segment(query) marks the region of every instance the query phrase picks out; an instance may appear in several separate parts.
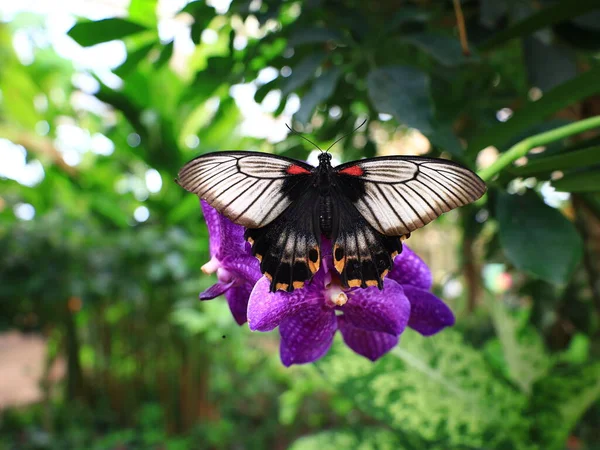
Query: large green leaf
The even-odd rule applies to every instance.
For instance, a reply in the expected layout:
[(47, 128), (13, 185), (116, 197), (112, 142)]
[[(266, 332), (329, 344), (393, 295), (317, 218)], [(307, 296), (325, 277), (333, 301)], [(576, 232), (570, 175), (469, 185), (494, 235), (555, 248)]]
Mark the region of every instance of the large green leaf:
[(534, 192), (529, 191), (524, 195), (510, 195), (506, 193), (499, 194), (497, 198), (496, 211), (499, 224), (499, 234), (501, 243), (507, 258), (517, 269), (526, 271), (548, 282), (563, 285), (567, 283), (581, 259), (583, 247), (582, 239), (573, 224), (569, 221), (557, 210), (545, 204)]
[(530, 103), (518, 110), (514, 114), (508, 121), (500, 123), (489, 129), (485, 130), (470, 140), (468, 152), (474, 154), (486, 147), (493, 146), (502, 149), (516, 136), (550, 117), (558, 111), (585, 98), (600, 92), (600, 67), (595, 67), (544, 94), (541, 99)]
[(426, 338), (410, 330), (402, 335), (400, 346), (375, 363), (355, 355), (343, 345), (335, 345), (318, 366), (326, 377), (328, 383), (342, 392), (349, 394), (360, 410), (394, 429), (426, 441), (444, 443), (443, 447), (464, 446), (492, 448), (530, 448), (527, 444), (528, 419), (523, 415), (526, 404), (526, 398), (503, 381), (496, 378), (480, 352), (464, 343), (459, 333), (448, 329), (438, 335)]
[(97, 21), (92, 21), (80, 22), (76, 24), (66, 33), (79, 44), (85, 47), (95, 45), (99, 43), (120, 39), (147, 30), (145, 26), (120, 18), (110, 18)]
[(535, 385), (531, 408), (531, 416), (535, 423), (534, 430), (541, 449), (554, 450), (562, 449), (572, 429), (585, 411), (600, 398), (600, 363), (596, 362), (585, 366), (558, 367), (554, 368), (551, 375), (545, 378)]
[(538, 30), (553, 24), (565, 21), (565, 20), (576, 17), (598, 8), (598, 4), (597, 0), (581, 0), (575, 1), (567, 0), (563, 0), (558, 3), (547, 7), (496, 34), (482, 44), (479, 48), (487, 50), (514, 38), (528, 35)]
[(333, 93), (337, 84), (338, 79), (342, 72), (340, 68), (334, 68), (325, 72), (314, 81), (310, 89), (301, 99), (301, 105), (294, 117), (299, 122), (304, 124), (308, 123), (315, 108), (322, 102), (330, 97)]
[(568, 174), (557, 180), (552, 181), (552, 184), (557, 190), (565, 192), (600, 192), (600, 171), (596, 170), (594, 171), (576, 172)]
[(419, 129), (424, 135), (432, 132), (433, 111), (431, 101), (428, 75), (415, 68), (406, 66), (389, 66), (372, 70), (368, 75), (367, 80), (369, 97), (378, 112), (393, 115), (398, 121), (409, 127)]
[(511, 172), (519, 176), (529, 176), (549, 173), (553, 171), (588, 167), (596, 164), (600, 164), (600, 146), (583, 149), (546, 157), (540, 157), (529, 161), (526, 165), (512, 169)]
[(402, 450), (408, 448), (403, 446), (401, 441), (396, 434), (388, 430), (369, 427), (360, 429), (345, 429), (331, 430), (300, 438), (289, 447), (289, 450), (335, 450), (344, 449), (377, 450)]

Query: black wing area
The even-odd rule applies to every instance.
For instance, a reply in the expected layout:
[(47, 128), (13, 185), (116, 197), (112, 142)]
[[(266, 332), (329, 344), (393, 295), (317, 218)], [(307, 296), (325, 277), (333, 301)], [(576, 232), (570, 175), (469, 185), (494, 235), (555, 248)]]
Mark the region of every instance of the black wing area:
[(282, 290), (290, 292), (303, 287), (306, 281), (310, 279), (319, 270), (321, 258), (318, 207), (318, 191), (314, 188), (310, 187), (274, 220), (262, 228), (247, 229), (245, 236), (252, 246), (252, 252), (261, 262), (260, 269), (271, 282), (270, 288), (272, 292)]
[(386, 236), (372, 227), (356, 208), (345, 193), (347, 187), (338, 183), (332, 191), (334, 205), (333, 230), (332, 236), (333, 244), (333, 260), (335, 268), (340, 274), (342, 286), (347, 287), (363, 287), (378, 286), (379, 290), (383, 288), (383, 279), (391, 268), (395, 257), (402, 251), (402, 242), (403, 236)]

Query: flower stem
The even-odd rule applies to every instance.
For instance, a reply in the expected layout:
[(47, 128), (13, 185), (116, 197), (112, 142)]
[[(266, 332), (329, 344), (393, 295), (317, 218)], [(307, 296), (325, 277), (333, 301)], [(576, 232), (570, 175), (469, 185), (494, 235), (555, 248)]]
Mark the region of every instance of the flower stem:
[(596, 127), (600, 127), (600, 116), (595, 116), (590, 118), (569, 124), (546, 132), (531, 136), (521, 141), (502, 154), (492, 165), (479, 171), (478, 174), (484, 181), (490, 181), (496, 174), (516, 160), (526, 155), (533, 148), (547, 145), (558, 140), (587, 131)]

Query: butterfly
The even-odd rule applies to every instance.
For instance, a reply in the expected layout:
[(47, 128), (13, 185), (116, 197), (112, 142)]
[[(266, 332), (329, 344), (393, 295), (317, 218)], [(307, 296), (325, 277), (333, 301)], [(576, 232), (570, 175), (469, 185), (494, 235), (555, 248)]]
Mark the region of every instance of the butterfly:
[(246, 228), (245, 237), (252, 247), (252, 252), (260, 261), (261, 272), (270, 280), (270, 291), (292, 291), (303, 287), (319, 269), (321, 262), (321, 236), (331, 240), (334, 265), (343, 287), (383, 287), (383, 279), (391, 268), (395, 257), (402, 251), (402, 242), (413, 231), (424, 226), (447, 211), (474, 202), (486, 192), (485, 183), (472, 171), (452, 161), (414, 156), (384, 156), (349, 162), (333, 167), (328, 151), (319, 154), (317, 167), (291, 158), (250, 151), (220, 151), (199, 156), (188, 163), (180, 170), (177, 181), (184, 189), (197, 195), (233, 222)]

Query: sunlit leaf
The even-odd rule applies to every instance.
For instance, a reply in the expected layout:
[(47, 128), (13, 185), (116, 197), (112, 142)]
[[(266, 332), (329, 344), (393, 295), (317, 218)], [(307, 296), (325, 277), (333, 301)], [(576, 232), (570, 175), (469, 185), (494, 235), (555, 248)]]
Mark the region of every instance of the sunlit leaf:
[[(336, 345), (319, 365), (319, 369), (324, 375), (328, 384), (345, 393), (352, 393), (352, 400), (361, 411), (395, 429), (429, 442), (443, 441), (446, 449), (461, 445), (465, 446), (493, 448), (501, 442), (508, 448), (520, 448), (527, 438), (528, 419), (523, 414), (526, 404), (526, 398), (494, 376), (480, 352), (462, 341), (460, 334), (451, 330), (445, 330), (438, 335), (426, 338), (412, 331), (407, 331), (402, 335), (400, 345), (388, 355), (374, 363), (356, 355), (341, 345)], [(417, 448), (431, 448), (427, 445)]]
[(157, 61), (156, 62), (156, 67), (161, 67), (169, 62), (172, 56), (174, 48), (174, 40), (171, 41), (162, 48), (160, 55)]
[(398, 435), (388, 430), (369, 427), (364, 428), (335, 430), (324, 431), (313, 435), (300, 438), (289, 447), (289, 450), (327, 450), (350, 449), (373, 450), (403, 450), (408, 448), (402, 445), (402, 442)]
[(129, 19), (137, 23), (143, 24), (149, 27), (155, 27), (157, 24), (157, 18), (156, 9), (158, 0), (131, 0), (128, 11), (129, 11)]

